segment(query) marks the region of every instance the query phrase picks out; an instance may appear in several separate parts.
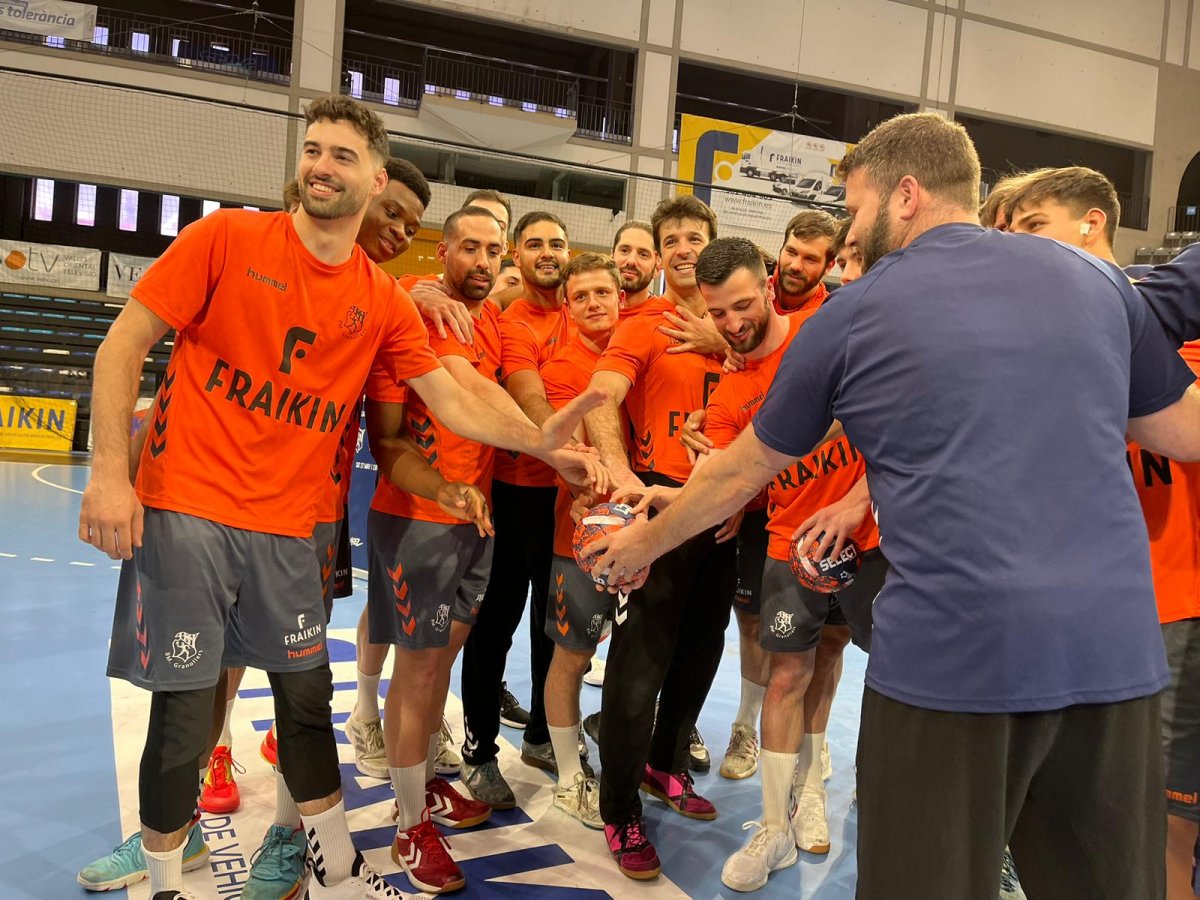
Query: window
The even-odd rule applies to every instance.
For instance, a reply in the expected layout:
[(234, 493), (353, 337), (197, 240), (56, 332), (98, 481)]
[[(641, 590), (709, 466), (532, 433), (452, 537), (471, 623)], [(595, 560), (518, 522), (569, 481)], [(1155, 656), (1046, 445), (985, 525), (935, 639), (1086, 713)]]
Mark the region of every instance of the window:
[(77, 188), (75, 221), (77, 225), (90, 227), (95, 225), (95, 218), (96, 196), (97, 189), (95, 185), (85, 184), (80, 184)]
[(171, 56), (180, 57), (180, 47), (182, 42), (180, 38), (172, 38), (171, 43)]
[(221, 208), (219, 201), (205, 200), (202, 203), (202, 217), (207, 215)]
[(118, 228), (123, 231), (136, 231), (138, 215), (138, 191), (122, 189), (119, 196), (119, 207)]
[(45, 45), (47, 46), (59, 48), (65, 48), (65, 38), (57, 36), (47, 36), (44, 41)]
[(179, 209), (180, 197), (173, 195), (163, 195), (161, 199), (160, 216), (160, 234), (166, 236), (177, 236), (179, 228)]
[(399, 80), (394, 78), (385, 78), (384, 82), (383, 99), (383, 103), (391, 105), (398, 105), (400, 97), (400, 87)]
[(131, 33), (131, 49), (140, 52), (149, 52), (150, 48), (150, 37), (148, 33), (136, 32)]
[(53, 221), (53, 212), (55, 181), (48, 179), (34, 179), (34, 190), (33, 219), (37, 221)]
[(99, 45), (107, 46), (109, 42), (109, 28), (106, 26), (98, 25), (94, 27), (93, 43)]
[(353, 70), (349, 70), (350, 85), (349, 90), (350, 96), (357, 99), (361, 99), (363, 88), (363, 73)]

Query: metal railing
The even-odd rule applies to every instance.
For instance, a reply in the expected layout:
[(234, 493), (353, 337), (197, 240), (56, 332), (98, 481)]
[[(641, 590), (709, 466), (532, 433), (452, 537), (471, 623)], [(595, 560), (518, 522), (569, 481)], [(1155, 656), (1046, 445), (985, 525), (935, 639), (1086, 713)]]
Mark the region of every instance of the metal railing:
[(1200, 232), (1200, 199), (1188, 204), (1184, 204), (1169, 207), (1167, 225), (1171, 232), (1178, 233), (1193, 233)]
[(349, 96), (382, 104), (413, 109), (418, 108), (424, 87), (422, 68), (419, 64), (395, 61), (360, 54), (344, 53), (342, 63), (342, 92)]
[(496, 105), (518, 105), (527, 110), (553, 113), (574, 112), (578, 102), (578, 81), (565, 78), (533, 66), (495, 60), (482, 62), (466, 54), (443, 50), (430, 49), (425, 52), (424, 75), (427, 92), (478, 100)]
[(580, 135), (597, 140), (627, 144), (632, 142), (632, 109), (630, 105), (616, 101), (586, 99), (579, 101), (577, 120), (577, 131)]
[(50, 38), (35, 34), (0, 29), (0, 39), (194, 69), (285, 85), (290, 82), (292, 42), (281, 25), (265, 19), (253, 19), (249, 13), (240, 20), (234, 15), (220, 17), (245, 25), (241, 29), (208, 23), (189, 23), (148, 15), (112, 10), (99, 7), (92, 41)]

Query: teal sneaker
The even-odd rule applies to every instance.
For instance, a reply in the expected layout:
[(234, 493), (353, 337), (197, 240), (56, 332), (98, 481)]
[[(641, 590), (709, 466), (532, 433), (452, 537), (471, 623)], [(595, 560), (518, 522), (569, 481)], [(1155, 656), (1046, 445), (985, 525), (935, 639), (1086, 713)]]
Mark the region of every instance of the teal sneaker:
[[(94, 861), (82, 870), (77, 877), (78, 883), (87, 890), (96, 892), (115, 890), (140, 882), (149, 876), (142, 845), (141, 831), (133, 835), (106, 856)], [(185, 846), (182, 867), (184, 872), (195, 870), (205, 865), (209, 854), (199, 823), (195, 823), (189, 830)]]
[(293, 900), (301, 895), (304, 883), (306, 840), (302, 830), (280, 825), (272, 825), (268, 830), (261, 845), (252, 857), (249, 876), (240, 893), (241, 900)]

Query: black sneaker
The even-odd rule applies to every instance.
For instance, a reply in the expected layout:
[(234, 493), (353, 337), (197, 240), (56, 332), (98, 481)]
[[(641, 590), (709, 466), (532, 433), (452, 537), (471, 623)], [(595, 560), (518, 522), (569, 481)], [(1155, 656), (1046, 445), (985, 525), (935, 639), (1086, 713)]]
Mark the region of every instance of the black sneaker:
[(530, 721), (530, 714), (526, 709), (522, 708), (515, 696), (508, 690), (506, 681), (501, 681), (500, 718), (501, 723), (511, 728), (524, 729)]
[(582, 727), (585, 733), (598, 745), (600, 732), (600, 712), (598, 711), (585, 717), (582, 723)]
[(689, 770), (703, 774), (709, 772), (711, 765), (711, 756), (697, 727), (693, 727), (689, 737)]

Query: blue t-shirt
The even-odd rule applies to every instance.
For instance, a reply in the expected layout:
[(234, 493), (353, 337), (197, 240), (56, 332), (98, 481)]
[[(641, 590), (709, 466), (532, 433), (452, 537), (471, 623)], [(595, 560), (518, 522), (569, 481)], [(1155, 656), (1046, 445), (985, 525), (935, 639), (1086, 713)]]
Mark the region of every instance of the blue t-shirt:
[(928, 231), (906, 248), (888, 255), (808, 321), (788, 350), (753, 426), (759, 439), (778, 452), (801, 456), (819, 441), (835, 416), (867, 460), (868, 479), (890, 572), (874, 606), (874, 631), (866, 684), (880, 693), (910, 705), (946, 711), (1001, 712), (1052, 710), (1076, 704), (1118, 701), (1153, 694), (1169, 681), (1150, 576), (1147, 532), (1125, 461), (1127, 419), (1160, 410), (1179, 399), (1196, 377), (1170, 347), (1156, 319), (1119, 270), (1054, 241), (951, 223)]

